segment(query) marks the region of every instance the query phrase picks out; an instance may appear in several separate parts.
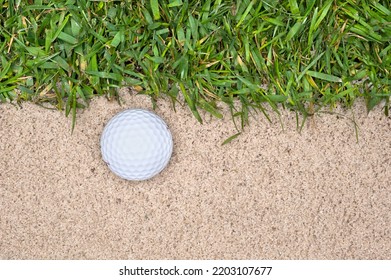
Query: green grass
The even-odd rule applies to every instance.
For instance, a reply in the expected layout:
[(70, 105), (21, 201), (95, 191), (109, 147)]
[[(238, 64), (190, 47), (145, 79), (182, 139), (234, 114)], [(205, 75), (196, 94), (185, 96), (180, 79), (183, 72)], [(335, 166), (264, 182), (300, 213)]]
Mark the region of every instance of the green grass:
[(95, 95), (104, 95), (116, 99), (118, 87), (131, 86), (141, 93), (149, 95), (154, 103), (163, 93), (176, 102), (180, 93), (196, 118), (201, 121), (199, 110), (205, 110), (218, 118), (222, 117), (217, 104), (223, 102), (229, 105), (233, 116), (244, 126), (252, 112), (262, 112), (268, 118), (265, 103), (278, 112), (278, 104), (307, 116), (322, 108), (341, 104), (349, 106), (359, 97), (365, 98), (369, 111), (382, 101), (386, 101), (385, 112), (388, 116), (391, 81), (391, 1), (350, 0), (346, 1), (328, 0), (297, 0), (187, 1), (181, 0), (159, 1), (102, 1), (70, 0), (66, 1), (20, 0), (6, 1), (0, 0), (0, 101), (18, 101), (49, 102), (75, 119), (77, 108), (84, 108)]

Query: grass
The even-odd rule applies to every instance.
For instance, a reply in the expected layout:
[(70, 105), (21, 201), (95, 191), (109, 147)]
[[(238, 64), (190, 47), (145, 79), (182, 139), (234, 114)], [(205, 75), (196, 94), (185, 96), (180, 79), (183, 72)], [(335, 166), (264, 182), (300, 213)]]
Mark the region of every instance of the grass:
[(116, 98), (118, 88), (128, 86), (150, 96), (153, 102), (163, 95), (169, 96), (175, 104), (180, 94), (198, 121), (203, 122), (198, 111), (205, 110), (219, 118), (223, 117), (216, 104), (223, 102), (229, 105), (234, 119), (239, 119), (242, 127), (247, 123), (251, 112), (262, 112), (268, 118), (265, 103), (278, 112), (278, 104), (307, 116), (322, 108), (341, 104), (349, 106), (359, 97), (365, 99), (369, 111), (385, 100), (384, 112), (388, 115), (391, 83), (391, 1), (351, 0), (346, 1), (328, 0), (289, 0), (189, 1), (181, 0), (159, 1), (70, 0), (66, 1), (20, 0), (0, 1), (0, 101), (31, 101), (39, 103), (49, 102), (72, 117), (74, 126), (77, 109), (87, 106), (90, 99), (97, 95), (105, 95), (109, 98)]

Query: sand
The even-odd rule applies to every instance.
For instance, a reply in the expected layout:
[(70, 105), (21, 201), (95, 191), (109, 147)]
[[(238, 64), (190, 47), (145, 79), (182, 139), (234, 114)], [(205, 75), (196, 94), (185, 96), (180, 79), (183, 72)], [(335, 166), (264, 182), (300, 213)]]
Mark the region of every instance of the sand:
[[(168, 167), (159, 175), (150, 180), (142, 182), (125, 181), (115, 176), (101, 160), (99, 138), (105, 124), (114, 114), (126, 108), (151, 108), (151, 103), (147, 96), (122, 94), (123, 105), (100, 98), (94, 99), (87, 110), (79, 111), (75, 131), (71, 134), (71, 119), (65, 117), (63, 112), (45, 109), (31, 103), (23, 103), (21, 108), (8, 104), (0, 104), (0, 259), (347, 259), (391, 259), (391, 118), (384, 115), (380, 107), (367, 114), (364, 105), (359, 102), (350, 110), (335, 109), (338, 114), (320, 113), (307, 122), (302, 131), (298, 133), (294, 112), (285, 111), (281, 113), (282, 127), (275, 114), (271, 124), (260, 114), (254, 117), (242, 135), (227, 145), (221, 146), (222, 142), (236, 132), (228, 111), (224, 109), (225, 119), (219, 120), (204, 114), (205, 123), (198, 123), (187, 108), (178, 105), (175, 112), (170, 101), (160, 100), (156, 112), (168, 122), (174, 138), (174, 152)], [(358, 142), (356, 136), (353, 117), (358, 125)]]

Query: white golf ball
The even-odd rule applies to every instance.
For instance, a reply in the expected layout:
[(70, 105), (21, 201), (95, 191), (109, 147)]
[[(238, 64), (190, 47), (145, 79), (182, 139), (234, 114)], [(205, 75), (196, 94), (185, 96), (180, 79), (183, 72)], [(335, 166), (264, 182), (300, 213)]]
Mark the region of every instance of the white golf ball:
[(103, 131), (100, 142), (102, 155), (103, 159), (114, 173), (123, 179), (139, 181), (149, 179), (156, 175), (164, 169), (168, 163), (172, 154), (173, 146), (172, 136), (166, 123), (157, 115), (149, 111), (141, 109), (128, 109), (117, 114), (108, 122)]

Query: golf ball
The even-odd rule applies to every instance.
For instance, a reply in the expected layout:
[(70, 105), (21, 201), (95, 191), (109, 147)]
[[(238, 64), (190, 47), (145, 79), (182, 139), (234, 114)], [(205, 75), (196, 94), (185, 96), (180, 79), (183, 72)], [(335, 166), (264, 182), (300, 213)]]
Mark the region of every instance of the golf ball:
[(166, 123), (157, 115), (149, 111), (142, 109), (129, 109), (121, 112), (116, 115), (108, 122), (103, 131), (100, 142), (102, 155), (103, 159), (114, 173), (124, 179), (137, 181), (149, 179), (156, 175), (164, 169), (168, 163), (172, 154), (173, 146), (172, 136)]

